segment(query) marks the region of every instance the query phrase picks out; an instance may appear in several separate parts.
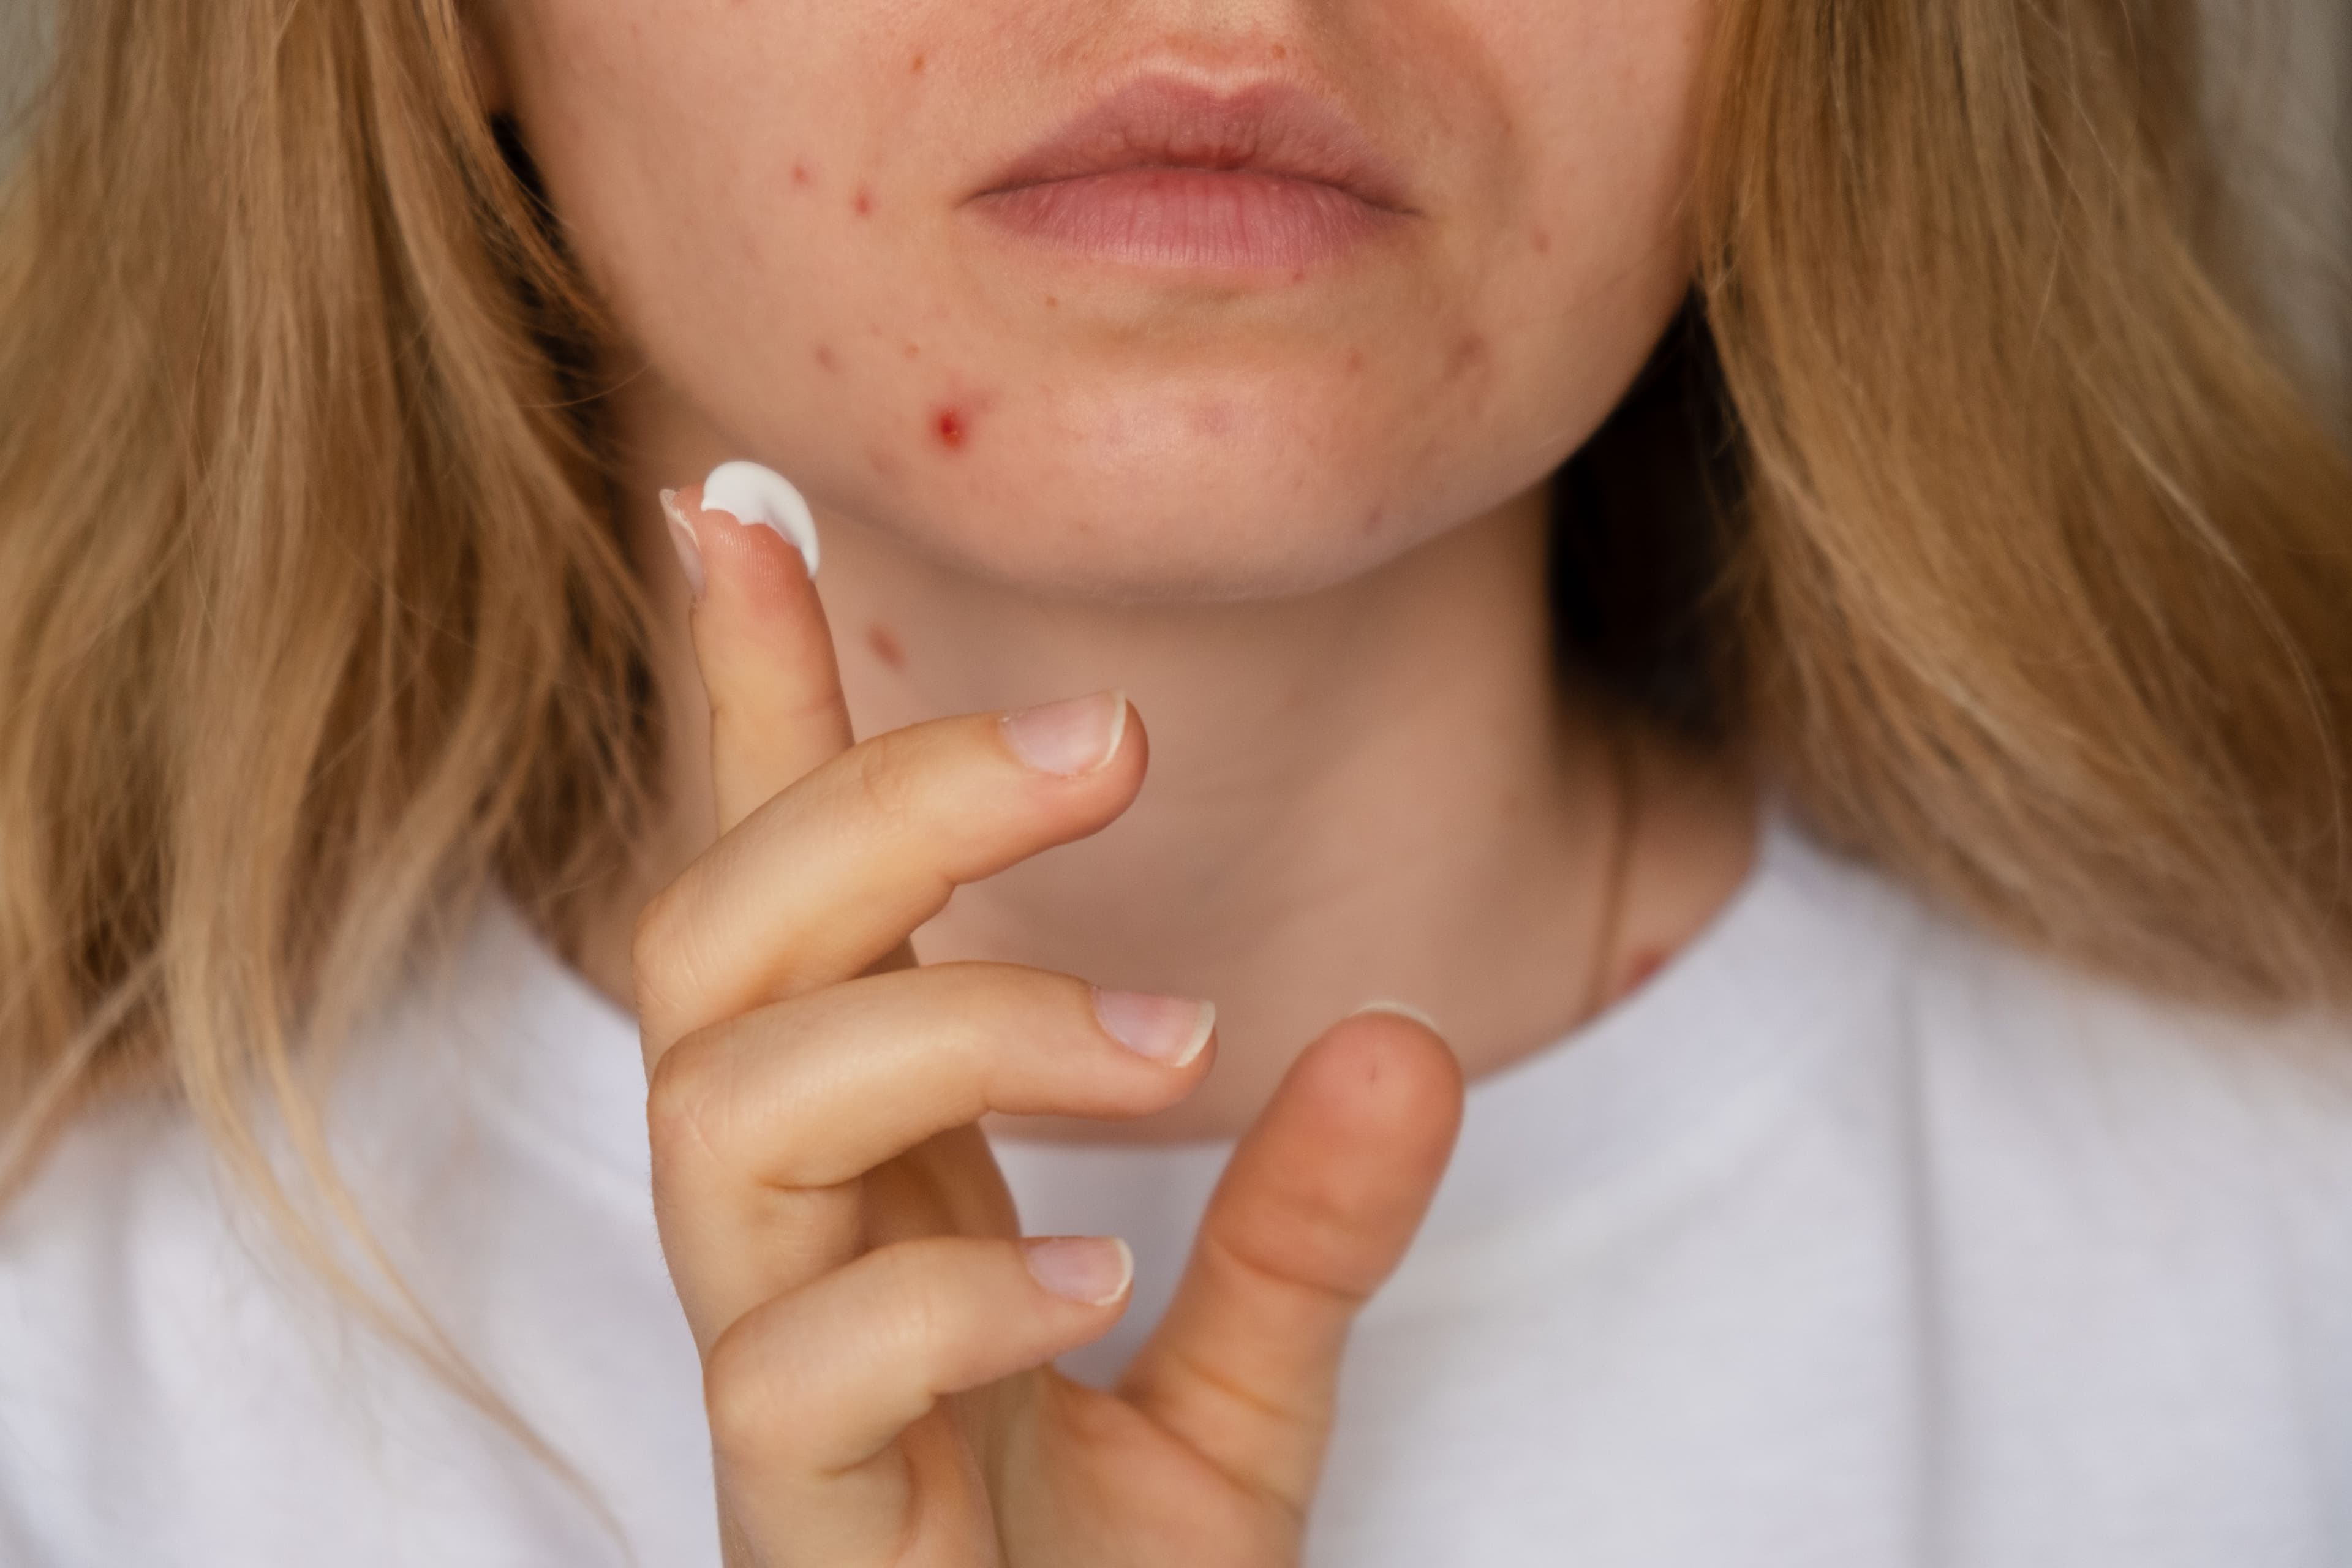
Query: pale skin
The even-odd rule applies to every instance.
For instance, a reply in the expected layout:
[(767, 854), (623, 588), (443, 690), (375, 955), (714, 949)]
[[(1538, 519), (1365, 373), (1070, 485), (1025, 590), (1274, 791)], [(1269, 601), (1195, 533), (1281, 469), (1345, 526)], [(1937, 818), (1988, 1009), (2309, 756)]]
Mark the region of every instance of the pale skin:
[[(625, 340), (613, 348), (630, 542), (668, 619), (658, 694), (672, 721), (667, 800), (634, 876), (593, 909), (580, 965), (643, 1024), (657, 1213), (672, 1275), (704, 1361), (730, 1564), (1295, 1563), (1329, 1430), (1348, 1322), (1405, 1251), (1454, 1148), (1465, 1083), (1554, 1041), (1691, 938), (1747, 873), (1753, 793), (1733, 765), (1637, 737), (1639, 813), (1622, 918), (1591, 971), (1620, 810), (1598, 707), (1553, 668), (1540, 577), (1546, 477), (1607, 415), (1675, 309), (1690, 267), (1682, 210), (1706, 5), (1469, 0), (1343, 7), (1273, 0), (653, 6), (648, 0), (514, 0), (478, 53), (488, 95), (514, 112)], [(1017, 148), (1106, 75), (1142, 61), (1223, 84), (1290, 73), (1348, 103), (1405, 174), (1415, 220), (1375, 252), (1269, 283), (1024, 254), (973, 231), (959, 205), (992, 155)], [(1167, 1317), (1112, 1392), (1076, 1385), (1047, 1363), (1110, 1328), (1129, 1299), (1118, 1264), (1066, 1300), (1033, 1273), (985, 1136), (1240, 1139)], [(760, 459), (802, 485), (824, 532), (824, 601), (777, 536), (700, 508), (696, 479), (726, 458)], [(1215, 1003), (1215, 1030), (1181, 1066), (1121, 1045), (1105, 1020), (1191, 1021), (1193, 997)], [(1030, 763), (1001, 711), (1117, 687), (1042, 720), (1053, 767)], [(669, 486), (695, 549), (696, 597), (654, 495)], [(1379, 996), (1427, 1011), (1444, 1030), (1355, 1007)], [(1171, 1004), (1097, 1006), (1096, 986), (1171, 996)]]

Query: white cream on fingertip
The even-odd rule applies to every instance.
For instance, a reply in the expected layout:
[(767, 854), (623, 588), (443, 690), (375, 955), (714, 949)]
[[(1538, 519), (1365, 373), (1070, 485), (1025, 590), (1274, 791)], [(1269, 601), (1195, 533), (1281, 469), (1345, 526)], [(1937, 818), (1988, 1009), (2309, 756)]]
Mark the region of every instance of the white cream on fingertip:
[(704, 480), (701, 503), (706, 510), (725, 510), (745, 523), (768, 526), (799, 548), (811, 578), (816, 574), (819, 560), (818, 538), (812, 511), (800, 491), (776, 471), (751, 461), (739, 460), (721, 463)]

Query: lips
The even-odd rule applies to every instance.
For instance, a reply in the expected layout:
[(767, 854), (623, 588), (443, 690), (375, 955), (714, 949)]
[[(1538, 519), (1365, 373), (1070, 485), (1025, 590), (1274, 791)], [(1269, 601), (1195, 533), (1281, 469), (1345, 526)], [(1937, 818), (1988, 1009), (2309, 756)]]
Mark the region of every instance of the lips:
[(1227, 94), (1164, 77), (1133, 82), (1068, 121), (992, 175), (969, 200), (975, 210), (1016, 237), (1126, 262), (1220, 268), (1299, 268), (1334, 258), (1413, 216), (1398, 173), (1347, 116), (1315, 95), (1284, 83), (1261, 83)]

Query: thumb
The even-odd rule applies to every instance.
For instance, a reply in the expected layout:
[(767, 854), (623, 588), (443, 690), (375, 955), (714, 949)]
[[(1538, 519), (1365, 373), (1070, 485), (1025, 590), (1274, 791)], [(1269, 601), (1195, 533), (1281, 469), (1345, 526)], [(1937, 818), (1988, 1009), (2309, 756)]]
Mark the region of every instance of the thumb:
[(852, 735), (828, 625), (812, 581), (817, 548), (813, 520), (798, 491), (776, 473), (757, 464), (732, 461), (714, 469), (703, 484), (664, 494), (663, 502), (695, 600), (692, 617), (694, 645), (710, 710), (712, 773), (721, 835), (732, 829), (768, 799), (851, 744)]
[(1186, 1270), (1167, 1314), (1122, 1376), (1118, 1392), (1240, 1482), (1284, 1500), (1303, 1517), (1317, 1485), (1332, 1420), (1340, 1358), (1355, 1314), (1400, 1261), (1419, 1226), (1452, 1152), (1462, 1116), (1463, 1079), (1454, 1054), (1430, 1028), (1394, 1013), (1360, 1013), (1335, 1026), (1301, 1054), (1234, 1154), (1209, 1204)]

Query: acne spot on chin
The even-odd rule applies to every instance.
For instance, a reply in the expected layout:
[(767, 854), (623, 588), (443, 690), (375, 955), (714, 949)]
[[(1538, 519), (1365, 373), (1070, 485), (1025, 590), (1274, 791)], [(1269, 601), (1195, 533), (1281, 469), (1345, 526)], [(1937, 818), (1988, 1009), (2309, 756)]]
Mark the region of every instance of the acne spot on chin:
[(1483, 367), (1488, 353), (1488, 343), (1481, 334), (1471, 332), (1464, 335), (1455, 344), (1449, 358), (1446, 374), (1449, 379), (1461, 377)]
[(861, 184), (856, 192), (852, 203), (854, 211), (861, 217), (870, 216), (874, 205), (872, 195), (869, 188)]
[(1232, 408), (1222, 403), (1210, 402), (1198, 405), (1191, 412), (1190, 422), (1195, 433), (1206, 437), (1223, 437), (1232, 433), (1234, 423)]
[(892, 670), (903, 672), (907, 667), (907, 655), (903, 645), (886, 625), (877, 622), (869, 626), (866, 632), (866, 642), (869, 648), (881, 662)]

